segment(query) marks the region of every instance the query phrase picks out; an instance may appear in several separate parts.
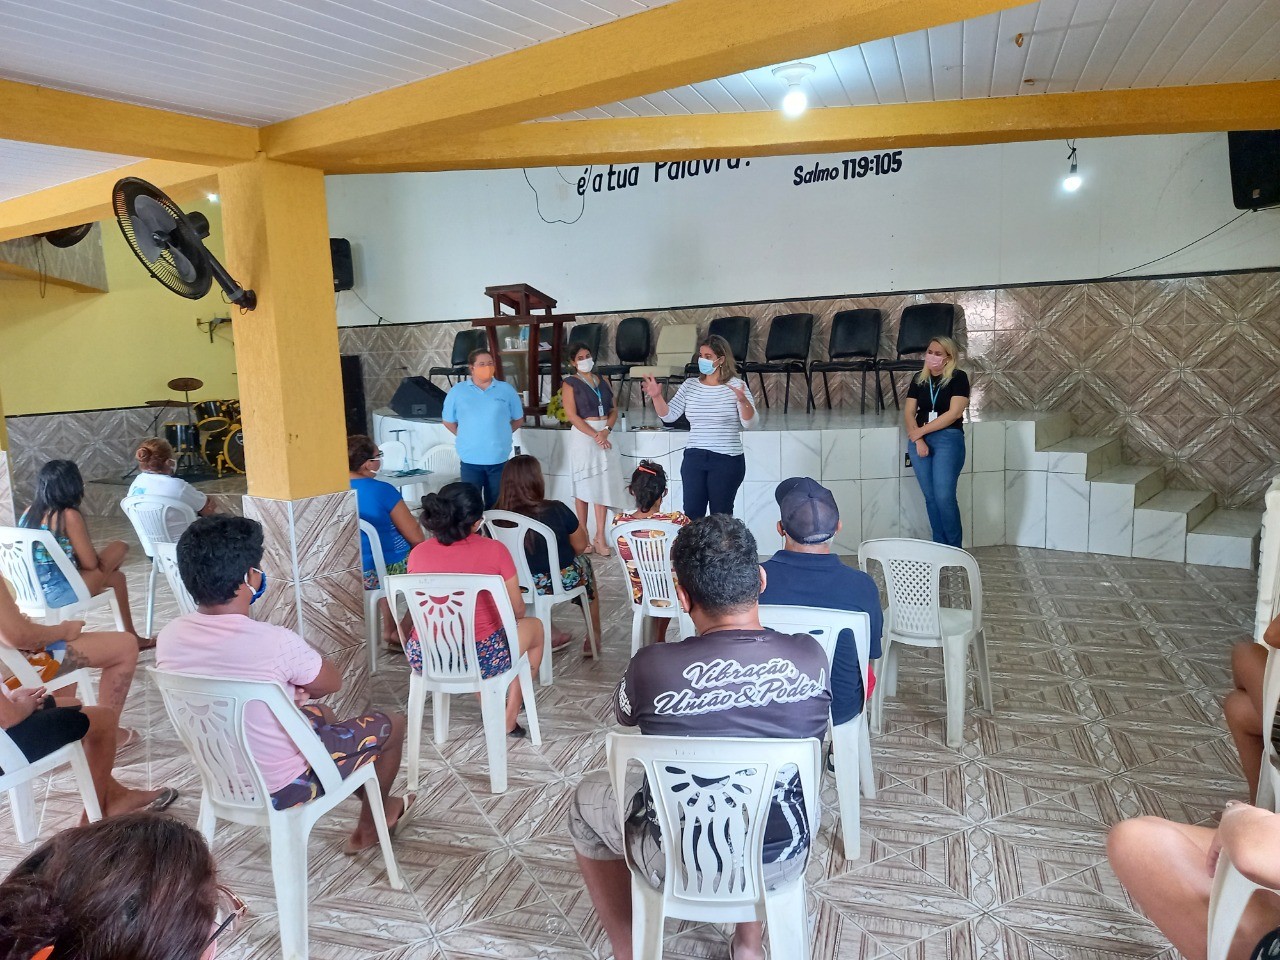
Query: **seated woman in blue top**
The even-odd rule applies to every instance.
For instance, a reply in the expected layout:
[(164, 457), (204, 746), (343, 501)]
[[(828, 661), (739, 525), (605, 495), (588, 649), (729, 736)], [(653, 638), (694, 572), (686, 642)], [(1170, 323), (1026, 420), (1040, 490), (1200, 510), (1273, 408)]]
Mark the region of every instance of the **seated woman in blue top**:
[[(125, 576), (121, 568), (128, 551), (128, 544), (119, 540), (111, 541), (99, 551), (95, 548), (80, 507), (84, 497), (84, 481), (76, 464), (68, 460), (53, 460), (44, 465), (37, 476), (35, 498), (17, 524), (22, 528), (50, 530), (66, 555), (78, 570), (91, 597), (109, 587), (115, 591), (125, 631), (137, 635), (132, 618)], [(55, 562), (42, 547), (36, 547), (35, 554), (38, 575), (49, 607), (60, 607), (73, 603), (76, 599), (74, 590)], [(155, 644), (145, 637), (141, 645), (145, 650)]]
[[(426, 538), (397, 487), (375, 478), (381, 464), (381, 451), (367, 435), (353, 435), (348, 438), (348, 456), (351, 488), (356, 492), (360, 520), (370, 523), (377, 531), (388, 575), (406, 574), (406, 561), (411, 548)], [(361, 537), (361, 550), (364, 590), (377, 590), (380, 586), (368, 538)], [(399, 653), (400, 647), (395, 624), (385, 599), (379, 602), (383, 626), (383, 639)]]

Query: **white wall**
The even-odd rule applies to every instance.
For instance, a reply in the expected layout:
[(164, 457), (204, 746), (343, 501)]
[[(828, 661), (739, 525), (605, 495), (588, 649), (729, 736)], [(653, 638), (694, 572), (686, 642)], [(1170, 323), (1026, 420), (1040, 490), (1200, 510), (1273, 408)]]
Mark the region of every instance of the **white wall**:
[[(639, 164), (635, 186), (577, 196), (578, 169), (521, 170), (329, 177), (330, 233), (352, 240), (358, 294), (392, 323), (455, 319), (488, 314), (484, 286), (525, 281), (558, 298), (564, 312), (620, 311), (738, 301), (779, 300), (854, 293), (1094, 279), (1158, 258), (1225, 223), (1238, 212), (1232, 206), (1225, 134), (1080, 141), (1079, 168), (1085, 184), (1075, 195), (1061, 191), (1068, 147), (1060, 141), (903, 151), (901, 171), (794, 186), (795, 167), (836, 166), (849, 155), (759, 158), (673, 182), (653, 164)], [(1250, 215), (1188, 250), (1137, 273), (1179, 273), (1280, 265), (1280, 209)], [(376, 318), (349, 293), (339, 296), (340, 324), (372, 323)]]

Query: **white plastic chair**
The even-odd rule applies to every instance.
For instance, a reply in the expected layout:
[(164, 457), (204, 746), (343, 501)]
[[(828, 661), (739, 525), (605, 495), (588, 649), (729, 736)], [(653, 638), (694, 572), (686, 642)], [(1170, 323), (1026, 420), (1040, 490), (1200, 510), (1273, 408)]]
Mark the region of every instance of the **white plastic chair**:
[(28, 761), (7, 733), (0, 728), (0, 775), (0, 791), (8, 794), (18, 843), (32, 843), (39, 836), (39, 819), (36, 812), (32, 780), (65, 765), (69, 765), (89, 820), (95, 823), (103, 818), (82, 743), (78, 741), (66, 745), (35, 761)]
[(606, 741), (608, 771), (617, 797), (617, 816), (624, 821), (633, 796), (625, 778), (630, 762), (641, 765), (654, 801), (665, 861), (662, 889), (654, 889), (624, 841), (624, 856), (631, 872), (633, 953), (637, 960), (660, 960), (663, 954), (663, 924), (667, 917), (713, 923), (767, 921), (770, 955), (776, 960), (808, 960), (810, 953), (804, 877), (766, 890), (763, 869), (764, 832), (780, 770), (792, 764), (798, 770), (811, 834), (816, 834), (818, 822), (818, 772), (821, 748), (817, 740), (640, 736), (611, 732)]
[(1280, 476), (1272, 481), (1265, 495), (1265, 509), (1262, 520), (1258, 564), (1258, 588), (1255, 612), (1254, 640), (1261, 641), (1266, 628), (1280, 612)]
[[(520, 684), (530, 739), (535, 746), (541, 742), (531, 671), (527, 655), (520, 652), (515, 617), (503, 578), (496, 575), (456, 574), (406, 574), (387, 577), (387, 592), (394, 606), (402, 602), (408, 610), (422, 650), (422, 673), (411, 670), (408, 704), (408, 786), (413, 791), (419, 782), (420, 746), (427, 691), (432, 693), (434, 742), (441, 744), (448, 740), (450, 695), (462, 693), (479, 693), (483, 726), (490, 769), (490, 792), (503, 793), (507, 788), (507, 765), (506, 694), (513, 678)], [(508, 643), (512, 665), (507, 671), (485, 679), (480, 673), (474, 630), (475, 611), (478, 598), (487, 593), (495, 602)]]
[(401, 440), (386, 440), (379, 444), (382, 455), (381, 471), (392, 472), (405, 470), (409, 468), (407, 447)]
[(145, 554), (151, 562), (147, 585), (146, 612), (144, 635), (152, 636), (156, 573), (155, 544), (165, 542), (175, 543), (182, 533), (196, 518), (196, 513), (189, 505), (173, 498), (147, 495), (134, 495), (120, 500), (121, 507), (133, 526)]
[(154, 563), (159, 566), (176, 600), (180, 616), (196, 612), (196, 604), (182, 580), (178, 564), (175, 543), (156, 543)]
[(428, 486), (438, 491), (445, 484), (461, 479), (460, 459), (453, 444), (445, 443), (431, 447), (424, 455), (422, 465), (424, 469), (431, 471)]
[[(308, 956), (307, 843), (311, 828), (318, 819), (363, 787), (370, 805), (391, 887), (398, 890), (404, 887), (393, 852), (375, 768), (369, 762), (344, 779), (308, 721), (278, 682), (224, 679), (172, 673), (148, 668), (165, 704), (168, 715), (198, 769), (202, 784), (201, 805), (197, 826), (211, 845), (218, 818), (243, 825), (266, 827), (270, 836), (272, 873), (276, 893), (282, 953), (286, 960), (304, 960)], [(295, 744), (319, 779), (324, 793), (312, 801), (275, 811), (267, 785), (246, 739), (246, 707), (253, 702), (263, 704)]]
[[(976, 559), (961, 549), (918, 539), (890, 538), (864, 541), (859, 548), (860, 567), (866, 572), (871, 561), (882, 563), (889, 601), (882, 644), (884, 670), (879, 678), (873, 699), (872, 730), (880, 731), (885, 697), (896, 694), (897, 654), (893, 644), (942, 648), (947, 703), (946, 742), (953, 747), (962, 744), (966, 694), (966, 681), (969, 643), (975, 646), (981, 693), (986, 708), (995, 714), (982, 619), (982, 582)], [(972, 600), (972, 609), (941, 607), (940, 578), (943, 567), (961, 567), (967, 573)]]
[(93, 673), (90, 668), (82, 668), (58, 674), (47, 682), (42, 680), (37, 670), (32, 666), (21, 652), (0, 643), (0, 663), (18, 682), (21, 687), (32, 688), (45, 687), (50, 694), (75, 686), (75, 695), (84, 705), (93, 706), (97, 704)]
[[(485, 533), (506, 546), (514, 561), (521, 592), (543, 626), (544, 652), (540, 668), (539, 683), (548, 686), (553, 683), (552, 655), (552, 612), (555, 605), (579, 599), (593, 660), (599, 656), (599, 648), (591, 620), (586, 585), (566, 589), (559, 574), (558, 551), (555, 534), (547, 525), (520, 514), (499, 510), (488, 510), (483, 513)], [(546, 595), (539, 594), (535, 587), (524, 545), (527, 532), (531, 532), (542, 539), (552, 572), (550, 578), (553, 593)]]
[[(858, 715), (841, 724), (831, 726), (832, 752), (840, 811), (841, 832), (846, 860), (857, 860), (860, 855), (860, 798), (875, 799), (876, 793), (870, 749), (870, 736), (868, 719), (869, 705), (864, 696), (863, 708)], [(761, 625), (782, 633), (809, 633), (822, 645), (830, 663), (834, 663), (836, 642), (841, 631), (848, 628), (853, 633), (864, 693), (867, 689), (870, 642), (870, 619), (867, 613), (788, 605), (762, 604), (758, 607)]]
[[(679, 640), (696, 634), (689, 616), (679, 607), (670, 557), (670, 550), (681, 527), (673, 522), (641, 519), (613, 525), (609, 537), (611, 541), (624, 540), (633, 559), (626, 561), (618, 551), (617, 557), (623, 568), (625, 588), (633, 612), (631, 650), (633, 656), (642, 646), (647, 634), (646, 627), (651, 619), (677, 620), (681, 634)], [(632, 591), (629, 569), (633, 564), (639, 576), (642, 592), (641, 600), (635, 601)]]
[[(114, 592), (109, 586), (96, 595), (90, 595), (82, 577), (50, 531), (17, 527), (0, 527), (0, 573), (11, 583), (19, 610), (33, 620), (50, 625), (73, 619), (81, 619), (98, 608), (105, 607), (111, 611), (117, 631), (123, 632), (125, 628)], [(64, 606), (54, 607), (48, 605), (38, 574), (33, 551), (37, 543), (43, 546), (67, 580), (76, 596), (76, 600)]]
[(1209, 901), (1207, 940), (1207, 960), (1226, 960), (1241, 919), (1249, 901), (1255, 892), (1263, 889), (1280, 895), (1280, 889), (1265, 887), (1255, 883), (1244, 876), (1230, 861), (1224, 849), (1218, 859)]
[(383, 599), (387, 599), (394, 619), (399, 619), (398, 607), (389, 598), (385, 586), (388, 574), (378, 532), (374, 526), (365, 520), (359, 520), (360, 535), (368, 540), (380, 588), (373, 590), (364, 589), (366, 637), (368, 650), (370, 674), (376, 673), (379, 648), (381, 641), (381, 627), (378, 602)]
[(1272, 741), (1276, 712), (1280, 707), (1280, 656), (1275, 649), (1267, 646), (1267, 662), (1264, 674), (1261, 705), (1263, 722), (1262, 736), (1263, 752), (1260, 769), (1256, 806), (1275, 812), (1280, 812), (1280, 757)]

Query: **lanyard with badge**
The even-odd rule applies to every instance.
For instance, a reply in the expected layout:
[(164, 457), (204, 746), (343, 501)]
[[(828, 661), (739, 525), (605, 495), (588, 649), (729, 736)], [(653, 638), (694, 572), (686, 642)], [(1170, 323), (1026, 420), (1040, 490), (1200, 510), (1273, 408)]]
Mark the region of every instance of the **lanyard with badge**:
[(931, 410), (927, 417), (927, 422), (932, 422), (938, 418), (937, 400), (941, 392), (941, 385), (935, 388), (932, 376), (928, 381), (928, 385), (931, 401)]
[(598, 417), (604, 418), (605, 414), (605, 410), (603, 402), (602, 392), (598, 386), (594, 386), (588, 382), (579, 374), (579, 380), (589, 387), (596, 396), (598, 403)]

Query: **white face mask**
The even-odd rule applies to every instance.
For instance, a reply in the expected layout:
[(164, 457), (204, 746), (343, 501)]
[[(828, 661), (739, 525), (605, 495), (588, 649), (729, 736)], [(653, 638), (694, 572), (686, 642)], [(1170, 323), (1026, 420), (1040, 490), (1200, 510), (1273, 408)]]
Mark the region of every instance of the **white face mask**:
[(594, 366), (594, 360), (591, 358), (587, 358), (576, 362), (576, 369), (582, 373), (587, 373), (591, 372)]

